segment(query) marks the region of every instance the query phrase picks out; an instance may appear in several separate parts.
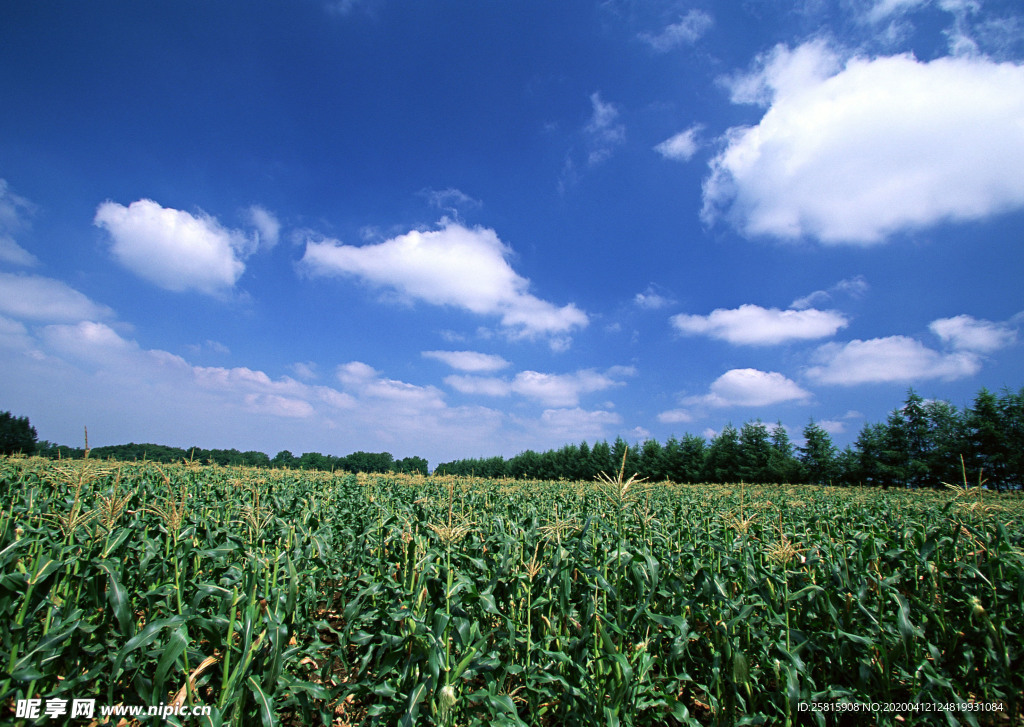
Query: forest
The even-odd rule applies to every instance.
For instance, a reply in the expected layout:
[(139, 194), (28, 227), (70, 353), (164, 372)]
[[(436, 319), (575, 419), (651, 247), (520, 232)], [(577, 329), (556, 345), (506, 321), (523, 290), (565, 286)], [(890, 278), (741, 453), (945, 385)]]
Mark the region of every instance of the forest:
[[(713, 439), (691, 434), (669, 438), (663, 443), (653, 439), (631, 445), (624, 440), (572, 443), (545, 452), (523, 451), (510, 458), (499, 456), (460, 459), (436, 465), (435, 474), (542, 480), (593, 480), (600, 473), (618, 472), (625, 460), (625, 472), (653, 481), (694, 482), (797, 483), (919, 488), (981, 483), (996, 490), (1024, 488), (1024, 388), (1015, 392), (1005, 388), (999, 395), (983, 388), (970, 405), (961, 409), (944, 400), (926, 400), (910, 388), (902, 405), (893, 410), (884, 422), (865, 424), (852, 444), (840, 449), (821, 425), (812, 420), (802, 430), (802, 444), (795, 444), (781, 423), (769, 426), (760, 420), (748, 421), (738, 428), (728, 423)], [(188, 461), (226, 466), (249, 466), (321, 471), (429, 473), (429, 461), (417, 455), (396, 459), (389, 453), (355, 452), (342, 456), (309, 452), (297, 456), (284, 449), (271, 458), (263, 452), (129, 443), (89, 449), (92, 458), (165, 463)], [(20, 451), (54, 459), (80, 459), (86, 456), (86, 449), (35, 441), (35, 431), (26, 418), (3, 413), (0, 425), (0, 447), (4, 453)]]
[(571, 444), (541, 453), (528, 450), (507, 459), (500, 457), (458, 460), (437, 465), (434, 473), (554, 480), (592, 480), (601, 472), (618, 472), (625, 456), (625, 474), (636, 473), (650, 481), (697, 482), (797, 483), (894, 487), (941, 487), (945, 484), (984, 484), (991, 489), (1020, 489), (1024, 483), (1024, 388), (1016, 392), (1004, 390), (999, 396), (983, 388), (968, 407), (960, 409), (944, 400), (925, 400), (910, 388), (902, 405), (891, 412), (885, 422), (866, 424), (852, 444), (840, 450), (823, 427), (811, 420), (802, 431), (804, 442), (797, 447), (781, 423), (770, 427), (760, 420), (747, 422), (738, 429), (729, 423), (711, 440), (692, 434), (669, 438), (664, 444), (652, 439), (630, 448), (625, 441)]
[[(192, 462), (225, 466), (243, 466), (328, 471), (382, 473), (391, 472), (428, 474), (428, 463), (425, 458), (414, 456), (396, 459), (389, 452), (375, 453), (359, 451), (343, 456), (326, 455), (310, 451), (297, 457), (287, 450), (280, 451), (272, 458), (265, 453), (257, 451), (240, 451), (236, 449), (205, 449), (198, 447), (182, 448), (150, 443), (142, 444), (130, 443), (97, 447), (88, 449), (90, 458), (165, 463)], [(86, 449), (53, 444), (44, 440), (36, 446), (35, 454), (52, 459), (81, 459), (85, 457)]]

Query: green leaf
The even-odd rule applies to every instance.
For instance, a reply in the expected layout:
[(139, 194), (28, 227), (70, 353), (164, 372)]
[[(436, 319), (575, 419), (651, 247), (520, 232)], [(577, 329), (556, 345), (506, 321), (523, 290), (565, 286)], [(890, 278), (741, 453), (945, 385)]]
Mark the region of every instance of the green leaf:
[(270, 699), (263, 690), (255, 677), (251, 676), (246, 680), (251, 692), (259, 707), (260, 714), (263, 727), (273, 727), (276, 723), (273, 707)]
[(169, 670), (175, 665), (178, 659), (188, 646), (188, 636), (185, 626), (181, 625), (171, 633), (167, 644), (158, 663), (154, 678), (154, 688), (157, 692), (161, 692)]
[(129, 609), (129, 598), (123, 586), (118, 579), (114, 566), (108, 561), (98, 561), (98, 567), (104, 571), (108, 576), (107, 600), (118, 623), (123, 638), (129, 638), (132, 632), (132, 619)]

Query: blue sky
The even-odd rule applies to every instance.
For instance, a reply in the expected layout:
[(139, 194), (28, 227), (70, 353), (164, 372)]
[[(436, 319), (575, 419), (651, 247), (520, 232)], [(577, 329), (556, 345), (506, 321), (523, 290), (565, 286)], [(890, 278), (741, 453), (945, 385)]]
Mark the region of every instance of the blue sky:
[(785, 424), (795, 438), (812, 417), (844, 445), (902, 401), (908, 388), (964, 406), (980, 390), (1024, 385), (1024, 294), (1024, 8), (1010, 0), (839, 0), (711, 2), (399, 2), (392, 0), (290, 2), (7, 2), (0, 13), (0, 406), (30, 417), (42, 439), (77, 445), (87, 424), (92, 445), (152, 441), (171, 445), (343, 454), (362, 449), (442, 461), (624, 437), (628, 442), (714, 432), (756, 418)]

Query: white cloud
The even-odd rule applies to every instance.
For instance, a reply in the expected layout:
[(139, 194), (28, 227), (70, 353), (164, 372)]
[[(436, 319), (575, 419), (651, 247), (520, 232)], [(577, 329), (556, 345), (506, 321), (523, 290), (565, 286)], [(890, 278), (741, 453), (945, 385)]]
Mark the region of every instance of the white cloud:
[(254, 243), (241, 232), (224, 228), (215, 219), (204, 214), (196, 216), (184, 211), (162, 207), (152, 200), (141, 199), (125, 207), (109, 200), (98, 207), (93, 223), (109, 232), (112, 240), (111, 252), (120, 263), (141, 277), (165, 289), (180, 292), (192, 289), (209, 294), (220, 294), (233, 287), (245, 269), (243, 259), (253, 251)]
[(38, 259), (18, 244), (13, 235), (28, 226), (26, 218), (33, 211), (34, 207), (28, 200), (9, 191), (7, 181), (0, 178), (0, 261), (21, 266), (33, 266), (38, 264)]
[(842, 434), (846, 432), (846, 426), (845, 422), (837, 420), (820, 420), (815, 423), (829, 434), (834, 435)]
[(421, 386), (393, 379), (382, 377), (375, 369), (362, 362), (354, 361), (338, 366), (337, 377), (347, 391), (351, 392), (360, 399), (390, 406), (395, 416), (411, 415), (417, 411), (430, 410), (438, 410), (446, 408), (441, 391), (432, 386)]
[(696, 153), (700, 146), (697, 136), (702, 129), (701, 125), (696, 125), (671, 137), (655, 146), (654, 150), (667, 159), (678, 161), (689, 161)]
[(971, 351), (979, 353), (990, 353), (1012, 344), (1016, 339), (1016, 330), (1005, 324), (976, 319), (968, 315), (960, 315), (955, 317), (935, 320), (929, 325), (929, 329), (945, 343), (960, 351)]
[(584, 129), (589, 141), (590, 147), (588, 162), (591, 166), (601, 163), (611, 156), (615, 147), (623, 143), (625, 139), (625, 126), (619, 122), (620, 111), (614, 104), (602, 101), (599, 92), (591, 93), (592, 114)]
[(818, 383), (851, 386), (865, 383), (906, 382), (937, 378), (945, 380), (952, 380), (974, 375), (980, 370), (981, 362), (977, 354), (969, 351), (961, 351), (945, 354), (926, 347), (915, 339), (903, 335), (865, 340), (855, 340), (845, 343), (830, 343), (819, 347), (812, 357), (815, 364), (806, 371), (807, 378)]
[(529, 293), (529, 281), (516, 273), (506, 259), (513, 253), (497, 236), (493, 230), (477, 227), (471, 229), (448, 221), (442, 229), (431, 231), (413, 231), (378, 244), (358, 246), (345, 245), (336, 240), (308, 241), (301, 263), (306, 270), (320, 275), (337, 274), (355, 275), (372, 284), (391, 288), (409, 299), (422, 300), (434, 305), (458, 307), (476, 314), (499, 316), (506, 333), (514, 337), (550, 336), (553, 342), (588, 323), (587, 315), (572, 304), (558, 307)]
[(257, 247), (264, 249), (271, 249), (278, 243), (281, 229), (281, 224), (274, 215), (259, 205), (253, 205), (247, 210), (246, 215), (250, 224), (257, 229), (255, 240)]
[(607, 428), (621, 423), (621, 417), (615, 412), (600, 410), (589, 411), (576, 407), (571, 408), (546, 409), (542, 413), (538, 423), (529, 423), (530, 428), (537, 430), (537, 435), (543, 436), (547, 441), (565, 441), (596, 440), (606, 436)]
[(823, 311), (815, 309), (793, 310), (766, 309), (756, 305), (746, 304), (734, 309), (716, 309), (706, 316), (679, 314), (670, 318), (671, 324), (683, 335), (705, 335), (737, 345), (773, 345), (795, 340), (809, 340), (830, 336), (848, 324), (847, 318), (835, 311)]
[(444, 379), (445, 384), (462, 393), (472, 395), (480, 395), (496, 397), (509, 396), (512, 392), (511, 382), (503, 378), (466, 375), (450, 375)]
[(481, 206), (481, 202), (473, 198), (456, 188), (448, 188), (443, 190), (425, 189), (420, 192), (432, 206), (451, 214), (456, 219), (460, 219), (460, 210), (477, 208)]
[(547, 407), (576, 407), (579, 403), (581, 396), (623, 385), (621, 378), (636, 375), (633, 367), (615, 366), (602, 373), (592, 369), (587, 369), (565, 374), (553, 374), (529, 370), (520, 372), (510, 379), (479, 376), (450, 376), (445, 378), (445, 384), (462, 393), (501, 397), (515, 394), (538, 402)]
[(861, 298), (870, 287), (864, 277), (859, 275), (851, 278), (841, 280), (834, 285), (824, 290), (818, 290), (795, 300), (790, 304), (791, 308), (800, 310), (823, 304), (833, 299), (836, 294), (844, 294), (853, 298)]
[(776, 372), (766, 372), (750, 368), (728, 370), (711, 384), (708, 394), (684, 398), (682, 403), (689, 405), (702, 405), (716, 408), (738, 406), (763, 406), (790, 401), (807, 401), (811, 394), (783, 375)]
[(441, 351), (422, 351), (422, 356), (442, 362), (457, 370), (471, 372), (488, 372), (501, 370), (511, 365), (506, 359), (494, 354), (488, 354), (472, 351)]
[(57, 280), (40, 276), (0, 273), (0, 311), (15, 318), (34, 321), (57, 322), (71, 322), (89, 319), (101, 319), (113, 317), (113, 312), (110, 308), (96, 303), (80, 292)]
[(28, 267), (33, 266), (38, 264), (38, 259), (33, 255), (16, 243), (12, 237), (5, 236), (0, 232), (0, 262)]
[[(130, 441), (155, 441), (176, 446), (236, 447), (274, 453), (282, 449), (340, 454), (357, 451), (391, 451), (395, 456), (424, 455), (433, 463), (476, 454), (510, 456), (527, 448), (542, 451), (570, 440), (607, 438), (610, 428), (620, 424), (620, 417), (612, 411), (550, 406), (533, 416), (510, 414), (483, 406), (449, 406), (438, 388), (392, 379), (360, 360), (338, 365), (333, 385), (319, 385), (243, 366), (203, 368), (161, 349), (146, 349), (102, 323), (53, 324), (36, 329), (0, 315), (0, 397), (12, 410), (29, 412), (42, 438), (67, 443), (80, 442), (82, 424), (87, 424), (93, 446)], [(608, 375), (625, 375), (628, 369), (616, 368)]]
[(874, 244), (896, 232), (924, 228), (946, 220), (974, 220), (1024, 206), (1024, 97), (1024, 66), (976, 57), (946, 57), (923, 63), (908, 55), (850, 59), (842, 66), (839, 56), (822, 41), (814, 41), (792, 50), (781, 46), (759, 60), (757, 71), (728, 81), (734, 103), (763, 103), (769, 107), (757, 126), (731, 128), (724, 137), (725, 148), (711, 163), (711, 174), (705, 181), (703, 219), (709, 225), (722, 216), (747, 236), (767, 235), (785, 239), (814, 238), (826, 244)]
[(648, 34), (641, 34), (641, 38), (657, 51), (665, 52), (682, 45), (692, 45), (712, 27), (714, 23), (712, 16), (700, 9), (692, 9), (676, 23), (669, 25), (656, 35)]
[(657, 310), (673, 304), (674, 302), (670, 296), (660, 291), (657, 286), (651, 283), (643, 293), (637, 293), (634, 297), (634, 303), (639, 307), (648, 310)]
[(882, 22), (889, 19), (895, 15), (900, 16), (927, 4), (930, 0), (876, 0), (864, 17), (868, 22), (875, 23)]
[(673, 409), (658, 414), (656, 418), (659, 422), (671, 424), (692, 422), (694, 418), (693, 414), (688, 410), (682, 409)]
[(609, 376), (590, 369), (567, 374), (552, 374), (533, 371), (523, 371), (516, 375), (511, 384), (513, 392), (551, 407), (571, 407), (577, 405), (582, 394), (600, 391), (623, 384)]
[(127, 341), (106, 324), (92, 321), (82, 321), (75, 324), (54, 324), (46, 326), (42, 331), (42, 339), (50, 349), (79, 360), (91, 363), (109, 365), (122, 362), (136, 354), (138, 347), (134, 342)]
[(306, 362), (295, 362), (289, 366), (290, 370), (300, 379), (310, 381), (318, 378), (317, 370), (318, 366), (315, 362), (310, 361)]

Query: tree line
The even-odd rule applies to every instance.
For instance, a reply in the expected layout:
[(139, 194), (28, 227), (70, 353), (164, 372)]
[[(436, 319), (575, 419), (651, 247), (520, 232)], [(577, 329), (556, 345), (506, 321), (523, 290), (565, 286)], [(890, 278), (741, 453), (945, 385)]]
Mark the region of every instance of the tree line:
[(173, 463), (188, 461), (225, 466), (268, 467), (313, 470), (382, 473), (393, 472), (428, 474), (430, 465), (426, 459), (416, 456), (395, 459), (389, 452), (374, 453), (358, 451), (344, 456), (327, 455), (310, 451), (297, 457), (287, 450), (280, 451), (272, 458), (260, 451), (240, 451), (236, 449), (206, 449), (198, 447), (183, 448), (149, 443), (139, 444), (133, 443), (95, 447), (90, 449), (55, 444), (45, 440), (38, 442), (35, 428), (31, 426), (27, 416), (15, 417), (9, 412), (0, 412), (0, 454), (25, 453), (55, 459), (81, 459), (87, 457), (120, 461), (146, 461), (158, 463)]
[(746, 422), (738, 429), (730, 423), (712, 439), (690, 434), (670, 438), (663, 444), (652, 438), (630, 448), (620, 436), (610, 446), (606, 440), (590, 445), (585, 441), (540, 453), (528, 450), (507, 459), (500, 457), (455, 460), (437, 465), (435, 473), (510, 478), (589, 480), (601, 473), (618, 473), (625, 456), (625, 474), (637, 473), (651, 481), (669, 480), (680, 483), (719, 482), (798, 483), (898, 487), (941, 487), (944, 483), (961, 484), (967, 475), (972, 486), (981, 481), (994, 490), (1024, 488), (1024, 388), (1017, 392), (1004, 390), (999, 396), (983, 388), (970, 405), (961, 409), (944, 400), (925, 400), (910, 388), (902, 405), (891, 412), (884, 422), (864, 425), (854, 443), (840, 450), (823, 427), (811, 420), (802, 432), (804, 443), (796, 446), (781, 423), (770, 427), (759, 420)]
[[(997, 395), (983, 388), (970, 405), (961, 409), (944, 400), (925, 400), (910, 388), (902, 405), (892, 411), (884, 422), (865, 424), (854, 442), (840, 451), (828, 432), (812, 419), (802, 430), (803, 444), (795, 446), (781, 422), (770, 427), (760, 420), (748, 421), (738, 428), (729, 423), (713, 439), (691, 434), (661, 442), (651, 439), (629, 447), (621, 437), (612, 442), (566, 444), (562, 448), (539, 453), (528, 449), (508, 459), (501, 457), (460, 459), (437, 465), (436, 474), (471, 475), (493, 478), (592, 480), (600, 473), (617, 474), (625, 456), (626, 475), (637, 473), (651, 481), (797, 483), (902, 487), (936, 487), (963, 482), (965, 474), (973, 486), (982, 480), (993, 489), (1024, 489), (1024, 388), (1017, 392), (1006, 390)], [(124, 461), (143, 460), (161, 463), (188, 461), (217, 464), (351, 472), (429, 472), (428, 460), (417, 456), (396, 459), (389, 453), (355, 452), (344, 457), (310, 452), (297, 456), (284, 449), (271, 458), (263, 452), (129, 443), (88, 449), (91, 457)], [(84, 458), (88, 450), (36, 441), (36, 431), (26, 417), (0, 411), (0, 454), (19, 452), (53, 458)]]

